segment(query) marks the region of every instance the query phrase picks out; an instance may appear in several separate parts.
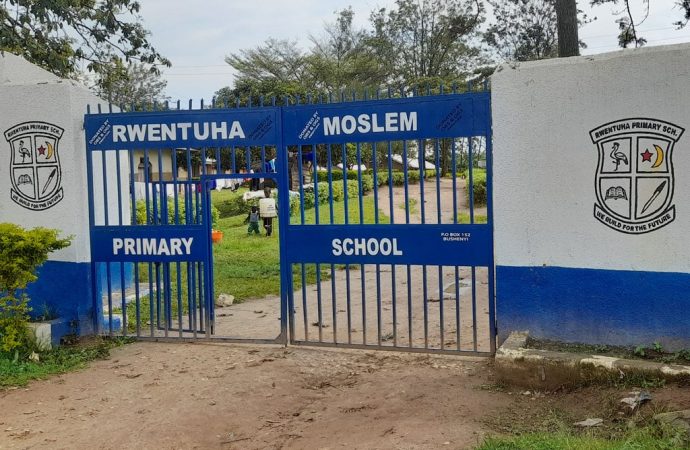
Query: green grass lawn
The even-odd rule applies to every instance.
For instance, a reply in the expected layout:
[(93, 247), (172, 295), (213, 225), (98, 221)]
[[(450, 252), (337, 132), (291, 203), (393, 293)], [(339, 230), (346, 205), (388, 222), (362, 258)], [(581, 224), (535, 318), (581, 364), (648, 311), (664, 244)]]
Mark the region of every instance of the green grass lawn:
[[(458, 223), (461, 224), (470, 224), (470, 217), (469, 213), (467, 213), (463, 212), (463, 213), (458, 214)], [(474, 216), (474, 220), (475, 224), (486, 224), (487, 222), (487, 215), (477, 214), (475, 212)]]
[[(278, 221), (274, 219), (274, 234), (271, 238), (264, 235), (247, 235), (247, 225), (243, 223), (245, 216), (236, 216), (219, 220), (218, 228), (224, 232), (223, 241), (213, 246), (214, 266), (214, 287), (216, 296), (221, 293), (233, 294), (238, 301), (280, 294), (279, 240)], [(373, 196), (365, 196), (362, 202), (363, 222), (369, 224), (375, 223)], [(348, 222), (359, 223), (360, 219), (359, 201), (350, 199), (348, 203)], [(334, 202), (333, 207), (334, 223), (345, 223), (345, 202)], [(319, 205), (319, 224), (330, 224), (330, 205)], [(316, 269), (314, 264), (306, 265), (306, 280), (309, 285), (316, 282)], [(305, 224), (316, 224), (316, 209), (305, 210)], [(301, 271), (295, 270), (293, 278), (294, 288), (301, 288)], [(389, 219), (383, 213), (379, 213), (379, 223), (389, 223)], [(328, 277), (330, 272), (329, 267), (321, 266), (322, 277)], [(293, 223), (301, 223), (301, 216), (299, 212), (292, 219)]]
[[(255, 298), (280, 294), (279, 228), (278, 219), (274, 220), (274, 235), (267, 238), (260, 223), (261, 235), (247, 235), (247, 224), (243, 223), (246, 214), (219, 219), (217, 226), (224, 234), (223, 241), (213, 245), (214, 275), (214, 297), (222, 293), (233, 295), (238, 303)], [(176, 264), (170, 264), (171, 293), (171, 314), (174, 321), (178, 316), (178, 290)], [(140, 300), (140, 322), (143, 335), (148, 332), (151, 314), (149, 296), (142, 296)], [(369, 224), (375, 223), (375, 204), (372, 196), (365, 196), (362, 200), (362, 222)], [(181, 264), (181, 283), (182, 311), (185, 315), (189, 311), (186, 264)], [(359, 199), (349, 199), (347, 206), (348, 223), (360, 223)], [(155, 265), (151, 264), (152, 270), (149, 276), (149, 263), (141, 263), (139, 267), (139, 281), (147, 284), (150, 277), (155, 280)], [(335, 202), (333, 206), (333, 223), (345, 223), (345, 202)], [(127, 309), (128, 330), (133, 333), (136, 329), (136, 306), (132, 302)], [(329, 205), (319, 205), (319, 224), (331, 223), (331, 209)], [(316, 282), (316, 264), (306, 264), (305, 268), (307, 285)], [(302, 286), (301, 267), (295, 267), (293, 271), (293, 288), (298, 289)], [(305, 210), (305, 224), (316, 224), (316, 209)], [(322, 265), (321, 270), (321, 279), (330, 279), (330, 265)], [(299, 212), (291, 218), (292, 224), (301, 223), (301, 215)], [(379, 223), (389, 223), (389, 218), (379, 212)], [(220, 197), (224, 198), (229, 195), (221, 191)], [(163, 270), (160, 266), (161, 287)], [(114, 308), (113, 312), (120, 313), (120, 308)], [(154, 308), (154, 319), (156, 319), (156, 308)]]
[[(362, 197), (362, 212), (361, 216), (358, 198), (350, 198), (347, 202), (347, 223), (352, 224), (359, 224), (360, 222), (366, 224), (372, 224), (376, 223), (374, 199), (372, 195)], [(345, 224), (345, 202), (333, 202), (333, 224)], [(332, 219), (329, 204), (319, 205), (319, 224), (330, 224)], [(305, 224), (315, 224), (316, 213), (316, 209), (310, 209), (305, 211)], [(383, 224), (390, 223), (389, 218), (379, 210), (378, 219), (378, 223)], [(293, 225), (301, 223), (299, 212), (290, 219)]]

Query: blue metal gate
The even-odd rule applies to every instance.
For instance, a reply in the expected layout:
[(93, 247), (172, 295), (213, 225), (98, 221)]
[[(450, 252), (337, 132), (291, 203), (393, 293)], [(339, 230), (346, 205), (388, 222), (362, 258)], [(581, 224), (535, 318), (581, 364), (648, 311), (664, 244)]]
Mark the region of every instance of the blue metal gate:
[[(494, 285), (491, 191), (491, 141), (490, 94), (485, 88), (458, 94), (415, 96), (395, 95), (361, 101), (323, 99), (287, 106), (209, 109), (169, 110), (135, 113), (101, 112), (86, 115), (93, 273), (99, 329), (104, 333), (159, 339), (219, 339), (444, 353), (493, 354), (495, 348)], [(246, 309), (236, 305), (217, 314), (211, 229), (213, 196), (229, 185), (234, 188), (245, 182), (251, 187), (246, 196), (263, 196), (255, 187), (277, 187), (280, 276), (280, 295), (251, 312), (263, 318), (268, 309), (278, 315), (273, 336), (259, 336)], [(249, 332), (241, 337), (232, 331), (245, 327)]]

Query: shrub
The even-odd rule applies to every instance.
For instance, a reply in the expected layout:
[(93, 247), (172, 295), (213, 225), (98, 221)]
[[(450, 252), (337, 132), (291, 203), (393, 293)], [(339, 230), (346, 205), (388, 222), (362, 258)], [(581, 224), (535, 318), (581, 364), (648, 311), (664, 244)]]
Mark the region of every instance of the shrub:
[(24, 294), (18, 298), (10, 296), (0, 298), (0, 352), (10, 353), (19, 349), (26, 349), (29, 345), (31, 337), (28, 327), (30, 307), (28, 305), (28, 299)]
[(343, 185), (340, 183), (334, 183), (332, 186), (333, 200), (334, 202), (341, 201), (344, 199), (344, 192)]
[(213, 205), (218, 209), (220, 218), (226, 218), (246, 214), (252, 205), (258, 205), (258, 200), (255, 202), (245, 202), (242, 197), (242, 193), (229, 193), (229, 198), (213, 202)]
[(36, 269), (47, 260), (49, 253), (70, 246), (72, 237), (62, 239), (58, 238), (58, 231), (39, 227), (31, 230), (26, 230), (14, 224), (6, 223), (0, 223), (0, 352), (15, 352), (29, 345), (29, 337), (28, 326), (29, 314), (28, 297), (21, 295), (17, 296), (17, 292), (26, 288), (28, 284), (37, 279)]
[(211, 210), (210, 208), (211, 217), (211, 221), (212, 229), (216, 229), (218, 225), (218, 221), (220, 217), (220, 214), (218, 209), (212, 204), (211, 205)]
[[(474, 169), (472, 174), (473, 182), (474, 204), (478, 206), (486, 205), (487, 201), (487, 190), (486, 171), (482, 169)], [(470, 180), (468, 170), (462, 173), (464, 174), (466, 185), (466, 194), (468, 202), (470, 201)]]
[[(149, 205), (149, 219), (147, 222), (146, 208), (146, 204), (145, 200), (138, 200), (136, 204), (136, 223), (140, 225), (145, 224), (162, 224), (162, 209), (158, 202), (154, 211), (153, 205)], [(167, 200), (167, 224), (186, 224), (186, 210), (184, 198), (178, 198), (177, 223), (176, 221), (174, 198), (170, 197)], [(211, 208), (211, 214), (212, 226), (215, 227), (219, 218), (224, 217), (220, 212), (216, 205), (212, 203)], [(242, 201), (243, 207), (247, 205)]]
[[(388, 171), (382, 171), (377, 174), (378, 186), (389, 185), (389, 178), (391, 178), (394, 186), (403, 186), (405, 183), (405, 173), (402, 171), (393, 171), (390, 177)], [(407, 180), (408, 184), (417, 184), (420, 180), (420, 174), (419, 170), (410, 169), (407, 173)], [(425, 170), (425, 178), (431, 178), (436, 176), (436, 170)]]
[(363, 174), (361, 179), (362, 183), (362, 190), (365, 194), (372, 191), (373, 189), (374, 182), (373, 177), (373, 175), (367, 175)]
[[(295, 215), (299, 210), (299, 198), (298, 196), (290, 195), (290, 213), (291, 215)], [(279, 208), (279, 205), (276, 206)]]
[[(147, 221), (146, 208), (146, 204), (145, 200), (138, 200), (136, 204), (136, 220), (137, 224), (154, 224), (163, 223), (162, 213), (162, 209), (160, 202), (156, 202), (156, 208), (154, 211), (153, 202), (149, 203), (149, 216)], [(166, 210), (167, 208), (167, 224), (175, 224), (175, 209), (174, 198), (169, 197), (167, 200)], [(178, 198), (178, 219), (180, 224), (186, 224), (185, 203), (183, 198)]]
[[(343, 180), (343, 170), (333, 167), (331, 173), (331, 178), (334, 182)], [(317, 171), (317, 178), (319, 182), (328, 182), (329, 178), (329, 174), (328, 171)], [(347, 170), (347, 180), (358, 180), (359, 171), (355, 170)], [(367, 171), (364, 171), (363, 174), (367, 173)]]
[(308, 209), (313, 208), (315, 204), (315, 198), (313, 190), (304, 190), (303, 195), (303, 207), (305, 210)]
[[(319, 205), (327, 204), (331, 196), (329, 189), (329, 184), (326, 182), (319, 182), (317, 185)], [(314, 208), (315, 204), (315, 196), (313, 187), (304, 188), (304, 210)], [(344, 200), (344, 192), (342, 183), (332, 183), (332, 193), (333, 201), (340, 201)], [(357, 182), (347, 182), (348, 198), (358, 197), (359, 193), (359, 186)], [(373, 189), (373, 177), (363, 175), (362, 184), (362, 189), (366, 192), (366, 188)], [(294, 205), (291, 197), (291, 214), (295, 214), (299, 212), (299, 197), (294, 197), (295, 201)]]

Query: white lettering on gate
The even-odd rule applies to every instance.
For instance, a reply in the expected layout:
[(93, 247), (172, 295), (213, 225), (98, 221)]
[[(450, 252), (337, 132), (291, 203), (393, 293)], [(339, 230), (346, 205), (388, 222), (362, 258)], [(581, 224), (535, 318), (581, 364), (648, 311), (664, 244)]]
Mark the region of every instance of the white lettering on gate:
[(178, 131), (179, 133), (179, 139), (184, 140), (194, 139), (200, 141), (211, 139), (216, 140), (230, 140), (238, 138), (245, 139), (245, 133), (239, 121), (233, 121), (230, 125), (228, 132), (228, 122), (197, 122), (193, 123), (187, 122), (182, 123), (160, 124), (155, 123), (145, 124), (113, 125), (113, 142), (150, 142), (173, 141), (178, 139)]
[(126, 141), (126, 127), (122, 125), (114, 125), (113, 128), (113, 141), (116, 142), (122, 142)]
[[(204, 123), (202, 124), (198, 123), (194, 123), (194, 135), (196, 139), (201, 140), (207, 140), (209, 136), (209, 128), (208, 123)], [(203, 126), (203, 132), (199, 129), (200, 125)]]
[(191, 255), (191, 248), (194, 238), (172, 238), (168, 239), (146, 238), (113, 238), (112, 243), (113, 255), (116, 256), (120, 254), (127, 256), (152, 255), (155, 256), (178, 256)]
[(228, 136), (228, 139), (233, 139), (236, 137), (243, 139), (245, 138), (245, 134), (240, 124), (240, 122), (236, 121), (235, 120), (232, 124), (230, 132)]
[(340, 123), (337, 117), (326, 117), (323, 119), (324, 127), (324, 133), (326, 136), (331, 135), (336, 135), (340, 134)]
[(402, 132), (417, 131), (418, 127), (417, 112), (413, 111), (411, 112), (389, 112), (384, 114), (381, 121), (378, 113), (368, 114), (361, 114), (356, 117), (351, 115), (327, 117), (323, 117), (324, 133), (325, 136), (334, 136), (342, 134), (350, 135), (356, 132), (363, 134), (389, 132)]
[(380, 239), (372, 238), (358, 238), (354, 239), (350, 238), (340, 239), (337, 238), (332, 240), (332, 254), (335, 256), (376, 256), (380, 255), (387, 256), (391, 255), (396, 256), (403, 256), (403, 251), (398, 248), (397, 238), (384, 238)]

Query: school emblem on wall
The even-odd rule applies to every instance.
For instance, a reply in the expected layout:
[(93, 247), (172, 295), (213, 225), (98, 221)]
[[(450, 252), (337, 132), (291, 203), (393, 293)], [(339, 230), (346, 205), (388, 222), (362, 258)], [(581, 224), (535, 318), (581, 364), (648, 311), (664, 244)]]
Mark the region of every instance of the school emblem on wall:
[(11, 198), (17, 204), (31, 210), (46, 210), (61, 201), (64, 195), (61, 185), (62, 175), (58, 152), (59, 141), (63, 134), (64, 130), (58, 126), (43, 122), (25, 122), (14, 126), (4, 132), (4, 136), (8, 143), (11, 156), (10, 160)]
[(629, 234), (641, 234), (650, 232), (670, 224), (675, 219), (676, 211), (673, 203), (674, 185), (673, 152), (674, 146), (680, 139), (685, 129), (673, 124), (653, 119), (640, 118), (621, 120), (603, 125), (591, 131), (589, 135), (598, 148), (598, 162), (595, 183), (597, 202), (594, 206), (594, 217), (605, 225), (617, 231)]

